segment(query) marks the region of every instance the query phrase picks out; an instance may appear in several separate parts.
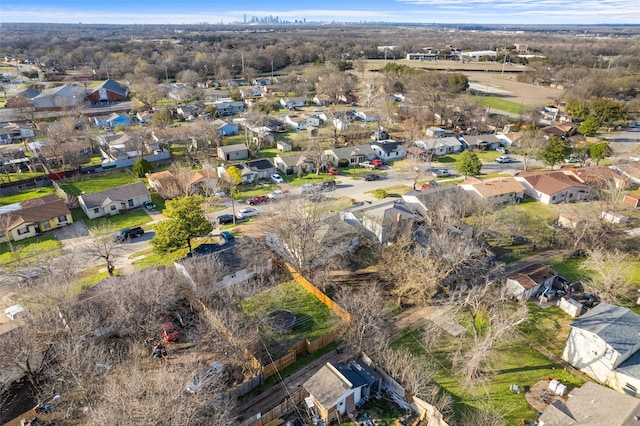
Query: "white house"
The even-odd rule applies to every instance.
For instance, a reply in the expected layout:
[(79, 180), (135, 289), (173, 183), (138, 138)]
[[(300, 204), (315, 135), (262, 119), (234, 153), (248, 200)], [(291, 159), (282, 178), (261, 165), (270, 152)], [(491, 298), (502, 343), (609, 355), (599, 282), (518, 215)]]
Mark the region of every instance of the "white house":
[(315, 172), (315, 166), (313, 160), (309, 158), (304, 154), (300, 153), (296, 154), (292, 154), (283, 156), (277, 156), (273, 158), (274, 164), (279, 171), (286, 175), (296, 174), (301, 173), (306, 174)]
[(621, 392), (625, 392), (635, 396), (640, 386), (640, 316), (629, 309), (605, 303), (601, 303), (574, 321), (570, 325), (571, 329), (562, 356), (564, 360), (592, 377), (601, 383)]
[(30, 126), (22, 124), (10, 123), (0, 123), (0, 144), (9, 144), (22, 139), (31, 138), (35, 136), (34, 130)]
[(243, 143), (235, 144), (223, 146), (218, 147), (217, 152), (218, 156), (221, 160), (228, 161), (232, 161), (241, 160), (249, 158), (250, 154), (249, 148)]
[(588, 200), (589, 194), (589, 189), (580, 178), (568, 170), (554, 171), (534, 173), (526, 172), (519, 172), (514, 175), (515, 179), (524, 185), (525, 189), (525, 194), (534, 199), (547, 205)]
[(381, 159), (386, 161), (404, 159), (407, 155), (404, 143), (391, 140), (385, 140), (381, 141), (377, 141), (370, 144), (372, 148), (375, 152), (377, 157)]
[(446, 132), (444, 129), (437, 127), (429, 127), (426, 131), (426, 136), (433, 138), (442, 138), (446, 136)]
[(535, 264), (508, 276), (503, 289), (506, 296), (515, 298), (521, 301), (525, 301), (534, 297), (544, 285), (551, 285), (558, 274), (547, 266), (540, 264)]
[(355, 114), (357, 118), (366, 122), (373, 122), (377, 120), (379, 115), (375, 111), (371, 110), (365, 110), (361, 111), (357, 111)]
[(297, 107), (302, 107), (307, 105), (307, 98), (305, 97), (286, 97), (279, 100), (282, 107), (289, 109), (293, 109)]
[(113, 215), (142, 206), (144, 202), (151, 201), (149, 190), (143, 182), (137, 182), (106, 190), (89, 194), (85, 194), (78, 196), (78, 203), (89, 219), (93, 219), (107, 215)]
[(320, 418), (328, 424), (335, 420), (339, 422), (347, 418), (346, 415), (355, 411), (363, 398), (368, 398), (375, 391), (379, 389), (381, 380), (379, 375), (365, 363), (358, 359), (352, 361), (348, 364), (342, 363), (333, 364), (327, 363), (302, 385), (309, 392), (311, 400), (308, 404), (315, 408)]
[(456, 137), (440, 137), (424, 140), (419, 140), (415, 142), (415, 145), (424, 150), (428, 153), (437, 156), (455, 153), (462, 151), (463, 147), (462, 143)]
[(366, 235), (382, 244), (393, 242), (399, 233), (406, 229), (410, 226), (415, 216), (409, 205), (402, 200), (390, 198), (368, 202), (363, 202), (357, 205), (345, 209), (339, 212), (339, 216), (344, 222), (363, 229)]
[(288, 125), (295, 130), (304, 130), (311, 126), (319, 126), (320, 122), (319, 118), (315, 116), (302, 113), (296, 113), (294, 114), (289, 114), (284, 117), (284, 122)]
[(525, 187), (519, 182), (512, 177), (501, 177), (497, 178), (487, 179), (469, 178), (459, 185), (472, 196), (488, 201), (495, 205), (501, 205), (514, 203), (522, 200), (524, 195)]

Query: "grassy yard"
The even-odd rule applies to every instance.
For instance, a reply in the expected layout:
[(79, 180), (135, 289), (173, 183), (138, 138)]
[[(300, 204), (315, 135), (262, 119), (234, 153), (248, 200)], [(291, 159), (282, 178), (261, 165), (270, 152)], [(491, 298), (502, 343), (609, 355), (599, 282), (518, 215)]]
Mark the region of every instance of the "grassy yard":
[(3, 195), (0, 199), (0, 206), (12, 204), (31, 199), (45, 196), (55, 192), (54, 187), (50, 186), (49, 187), (45, 187), (22, 191), (16, 193), (11, 195)]
[(52, 232), (48, 232), (43, 235), (16, 242), (12, 242), (13, 253), (8, 243), (4, 243), (0, 244), (0, 265), (7, 265), (19, 260), (25, 263), (32, 263), (44, 257), (48, 258), (58, 256), (61, 252), (61, 242), (55, 238)]
[[(383, 190), (387, 193), (388, 198), (389, 197), (401, 198), (402, 196), (403, 195), (412, 190), (412, 188), (408, 186), (404, 185), (396, 185), (392, 186), (381, 188)], [(364, 193), (373, 193), (377, 190), (372, 190), (371, 191), (367, 191)]]
[[(43, 172), (21, 172), (17, 173), (9, 173), (10, 181), (12, 182), (22, 180), (27, 180), (43, 176)], [(4, 183), (9, 182), (7, 175), (3, 173), (0, 177), (0, 183)]]
[(535, 303), (528, 303), (528, 307), (529, 311), (527, 320), (519, 326), (519, 331), (529, 339), (544, 347), (555, 355), (561, 357), (570, 329), (569, 324), (574, 320), (559, 308), (555, 306), (544, 308)]
[[(287, 182), (293, 186), (301, 186), (305, 184), (312, 184), (330, 180), (334, 179), (334, 176), (325, 173), (321, 173), (317, 175), (314, 173), (308, 174), (302, 177), (293, 177), (293, 175), (288, 177), (292, 180)], [(337, 176), (338, 179), (343, 176)], [(288, 179), (284, 175), (283, 178)]]
[[(70, 291), (73, 296), (77, 296), (94, 286), (105, 279), (109, 277), (109, 275), (107, 271), (100, 272), (100, 268), (101, 270), (107, 267), (103, 265), (100, 265), (87, 269), (81, 272), (80, 277), (76, 281), (72, 283), (70, 287)], [(117, 269), (114, 273), (117, 275), (118, 274)]]
[[(174, 262), (186, 256), (189, 248), (185, 247), (173, 252), (163, 253), (155, 253), (152, 248), (137, 252), (128, 257), (132, 259), (137, 257), (144, 256), (143, 258), (134, 261), (132, 264), (137, 270), (143, 270), (150, 267), (169, 266), (173, 265)], [(202, 244), (210, 244), (219, 242), (217, 238), (203, 237), (205, 238), (198, 238), (191, 241), (192, 247), (194, 249)]]
[(96, 176), (71, 182), (60, 183), (60, 185), (63, 190), (69, 194), (78, 196), (84, 193), (88, 194), (114, 188), (139, 181), (128, 171), (124, 171), (102, 176)]
[(286, 353), (290, 345), (302, 339), (314, 340), (339, 326), (342, 322), (331, 310), (314, 296), (294, 281), (290, 281), (270, 289), (242, 302), (242, 308), (245, 314), (255, 319), (261, 319), (275, 310), (287, 310), (293, 312), (298, 319), (293, 329), (288, 332), (277, 333), (266, 331), (270, 338), (266, 339), (269, 343), (269, 351), (279, 357)]
[(240, 186), (240, 190), (238, 196), (240, 198), (247, 198), (259, 195), (266, 195), (274, 190), (278, 188), (276, 184), (270, 183), (264, 183), (266, 184), (246, 185)]
[(108, 217), (103, 217), (95, 219), (88, 219), (80, 208), (72, 209), (72, 216), (75, 222), (83, 220), (89, 229), (106, 227), (108, 229), (116, 230), (124, 228), (128, 228), (136, 226), (141, 226), (151, 221), (151, 217), (141, 208), (131, 211), (127, 211), (123, 214), (115, 215)]
[[(285, 155), (285, 153), (283, 153), (279, 150), (276, 148), (266, 148), (268, 149), (263, 149), (259, 151), (258, 156), (261, 158), (273, 158), (281, 154)], [(294, 154), (298, 152), (290, 152), (292, 153), (287, 153), (290, 154)]]
[(543, 356), (525, 344), (515, 340), (503, 343), (496, 347), (482, 383), (472, 387), (465, 385), (455, 371), (449, 357), (455, 350), (456, 340), (445, 337), (441, 339), (436, 348), (427, 350), (426, 346), (420, 342), (419, 330), (406, 334), (394, 343), (394, 347), (405, 347), (435, 369), (434, 380), (440, 388), (449, 393), (455, 402), (454, 414), (459, 421), (470, 410), (479, 408), (486, 404), (506, 413), (506, 424), (513, 425), (518, 424), (519, 419), (534, 420), (537, 412), (527, 402), (523, 393), (518, 394), (510, 392), (509, 387), (513, 383), (521, 387), (532, 386), (539, 381), (551, 377), (561, 380), (571, 389), (582, 384), (582, 382), (556, 366)]
[(472, 98), (472, 101), (482, 106), (502, 111), (508, 112), (514, 114), (521, 114), (526, 107), (525, 105), (498, 97), (488, 96), (477, 96)]

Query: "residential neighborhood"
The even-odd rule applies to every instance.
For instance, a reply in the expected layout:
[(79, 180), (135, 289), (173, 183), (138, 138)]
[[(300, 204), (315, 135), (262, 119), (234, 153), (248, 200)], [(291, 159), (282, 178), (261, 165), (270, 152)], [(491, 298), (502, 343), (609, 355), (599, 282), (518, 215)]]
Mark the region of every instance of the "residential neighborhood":
[[(159, 27), (155, 33), (124, 28), (106, 36), (125, 45), (127, 54), (112, 54), (99, 66), (90, 59), (71, 66), (69, 55), (32, 61), (14, 47), (0, 62), (0, 71), (11, 76), (0, 97), (0, 292), (0, 424), (34, 424), (399, 425), (626, 425), (638, 420), (640, 377), (640, 156), (640, 114), (635, 91), (615, 92), (633, 83), (632, 66), (616, 70), (617, 90), (592, 94), (562, 80), (611, 71), (607, 66), (580, 68), (581, 73), (555, 70), (557, 81), (542, 73), (522, 34), (500, 34), (508, 43), (501, 49), (465, 33), (465, 48), (443, 42), (441, 48), (379, 46), (360, 62), (346, 53), (327, 59), (311, 43), (305, 56), (270, 40), (270, 31), (217, 35)], [(273, 59), (259, 68), (256, 57), (237, 49), (259, 39)], [(180, 70), (169, 53), (153, 73), (162, 52), (186, 55)], [(531, 32), (538, 45), (547, 36)], [(134, 57), (131, 45), (146, 53)]]

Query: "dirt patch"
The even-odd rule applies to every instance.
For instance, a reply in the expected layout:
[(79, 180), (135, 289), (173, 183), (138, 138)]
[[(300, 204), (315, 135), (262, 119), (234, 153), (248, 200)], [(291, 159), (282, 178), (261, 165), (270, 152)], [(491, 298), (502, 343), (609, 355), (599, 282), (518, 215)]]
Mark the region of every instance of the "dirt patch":
[(547, 379), (538, 382), (530, 388), (528, 392), (525, 392), (525, 397), (528, 403), (538, 411), (542, 412), (552, 403), (557, 400), (564, 401), (566, 402), (567, 396), (561, 397), (557, 395), (549, 389), (549, 383)]
[(514, 102), (532, 106), (540, 106), (554, 104), (564, 94), (564, 90), (543, 86), (525, 83), (517, 82), (515, 75), (485, 72), (463, 72), (469, 79), (470, 85), (474, 84), (484, 92), (491, 93)]

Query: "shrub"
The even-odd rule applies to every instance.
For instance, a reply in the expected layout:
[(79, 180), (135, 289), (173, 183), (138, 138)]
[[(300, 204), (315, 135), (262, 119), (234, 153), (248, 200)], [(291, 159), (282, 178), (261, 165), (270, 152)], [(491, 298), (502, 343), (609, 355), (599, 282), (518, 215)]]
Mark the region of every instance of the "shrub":
[(387, 197), (388, 195), (388, 193), (383, 189), (377, 189), (373, 192), (373, 196), (377, 199), (382, 199)]
[(338, 167), (348, 167), (349, 163), (349, 160), (347, 159), (340, 159), (338, 162)]

